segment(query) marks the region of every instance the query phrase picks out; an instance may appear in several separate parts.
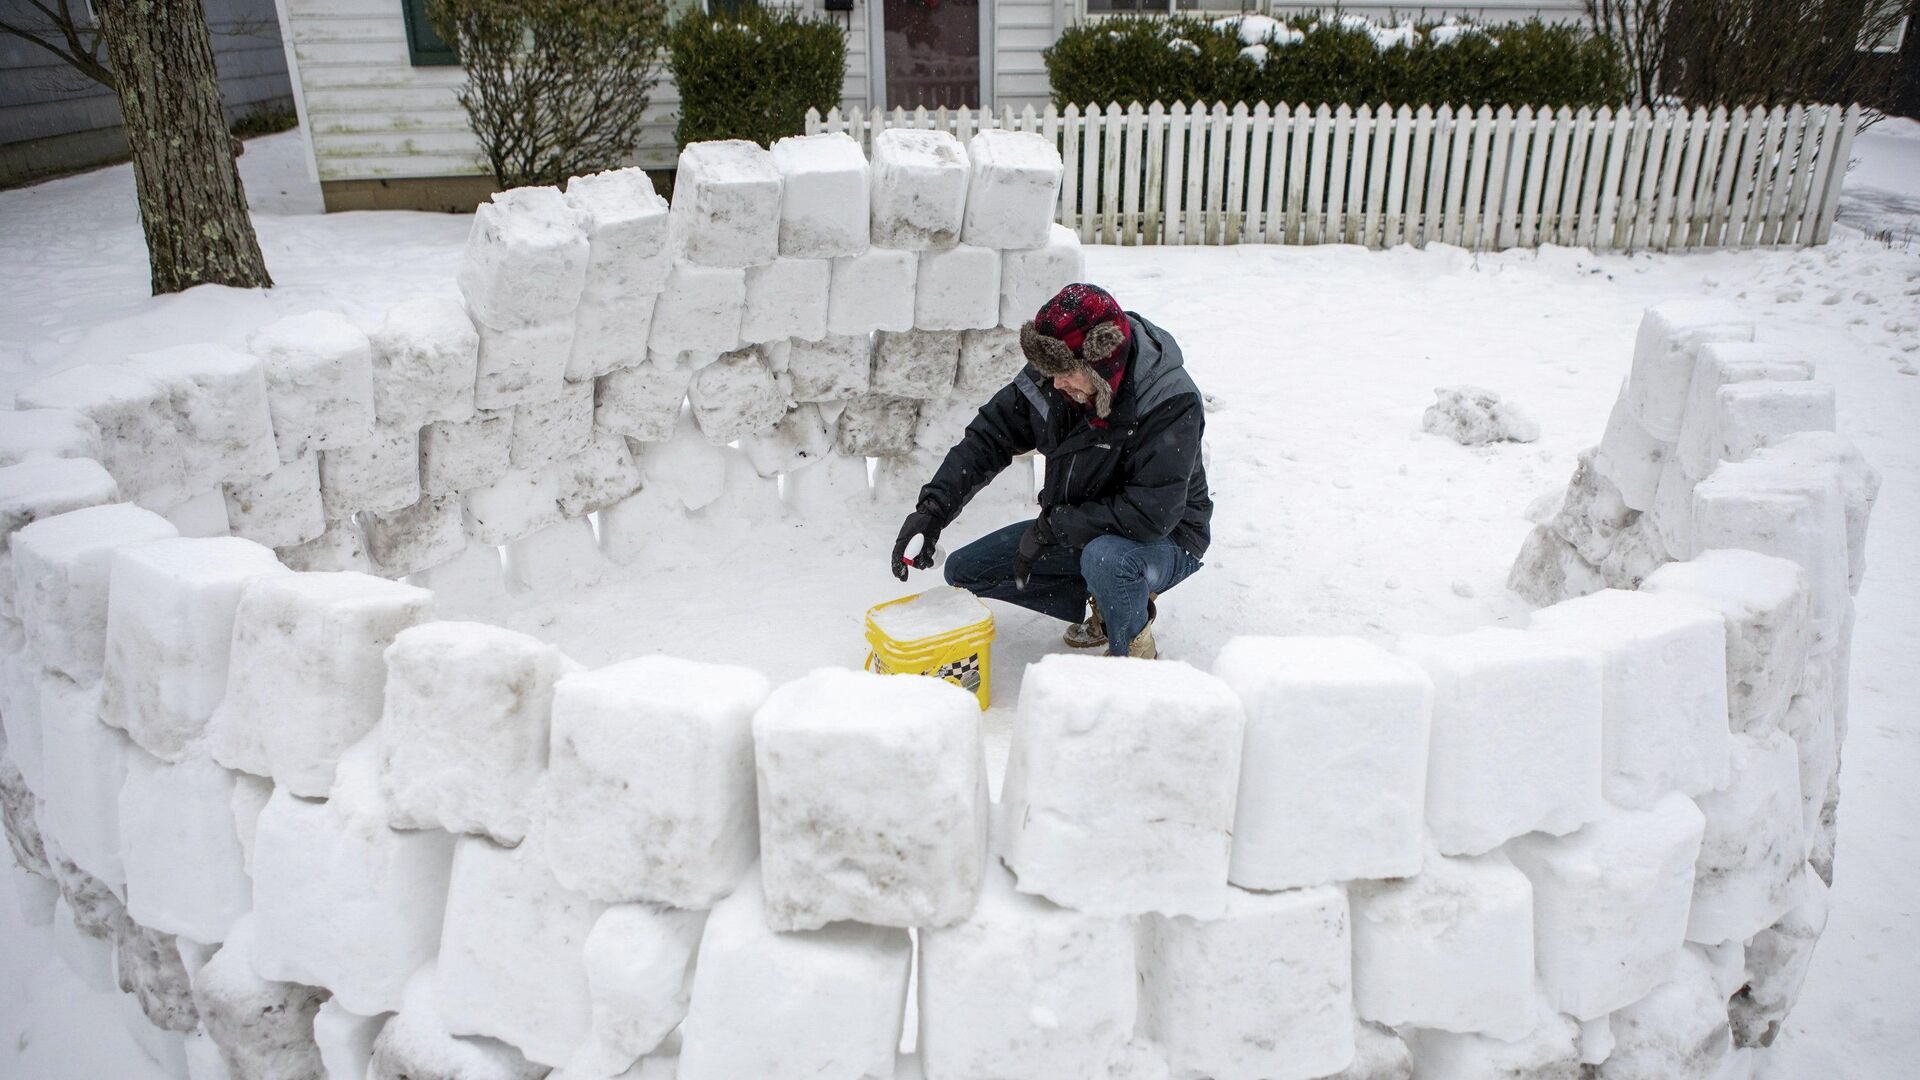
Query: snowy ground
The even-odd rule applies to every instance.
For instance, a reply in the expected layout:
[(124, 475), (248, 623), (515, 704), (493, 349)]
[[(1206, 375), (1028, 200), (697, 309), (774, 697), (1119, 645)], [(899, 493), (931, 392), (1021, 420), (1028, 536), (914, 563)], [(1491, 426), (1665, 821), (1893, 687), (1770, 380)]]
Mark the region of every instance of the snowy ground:
[[(1374, 253), (1355, 248), (1091, 249), (1088, 275), (1177, 335), (1199, 384), (1210, 394), (1209, 470), (1219, 508), (1207, 568), (1165, 600), (1159, 634), (1165, 653), (1205, 665), (1235, 633), (1353, 633), (1383, 641), (1405, 632), (1453, 631), (1524, 616), (1502, 580), (1528, 526), (1521, 513), (1535, 496), (1565, 483), (1578, 450), (1598, 439), (1646, 303), (1673, 294), (1713, 294), (1749, 305), (1768, 339), (1800, 344), (1840, 388), (1843, 427), (1886, 475), (1860, 600), (1833, 920), (1769, 1075), (1779, 1079), (1893, 1077), (1920, 1057), (1920, 925), (1920, 784), (1920, 565), (1899, 555), (1920, 547), (1920, 123), (1889, 120), (1861, 137), (1835, 243), (1813, 251), (1602, 257), (1567, 248), (1478, 256), (1452, 248)], [(0, 394), (56, 367), (209, 338), (240, 344), (251, 329), (276, 317), (326, 306), (367, 318), (409, 293), (448, 293), (468, 218), (392, 212), (320, 216), (295, 132), (255, 141), (241, 162), (276, 289), (263, 294), (210, 287), (162, 300), (150, 299), (129, 169), (121, 167), (0, 194)], [(648, 651), (749, 662), (784, 680), (819, 665), (859, 663), (863, 609), (904, 591), (883, 568), (903, 506), (878, 506), (866, 519), (813, 524), (761, 520), (685, 546), (664, 535), (639, 564), (591, 588), (491, 605), (477, 615), (549, 637), (588, 665)], [(0, 1076), (63, 1078), (154, 1075), (110, 1016), (114, 995), (88, 995), (9, 903), (0, 907)], [(1545, 432), (1538, 444), (1468, 450), (1419, 430), (1433, 386), (1465, 382), (1489, 386), (1532, 412)], [(987, 720), (1001, 754), (1023, 664), (1058, 645), (1058, 623), (999, 607), (995, 705)], [(968, 517), (947, 535), (948, 549), (1003, 521)]]

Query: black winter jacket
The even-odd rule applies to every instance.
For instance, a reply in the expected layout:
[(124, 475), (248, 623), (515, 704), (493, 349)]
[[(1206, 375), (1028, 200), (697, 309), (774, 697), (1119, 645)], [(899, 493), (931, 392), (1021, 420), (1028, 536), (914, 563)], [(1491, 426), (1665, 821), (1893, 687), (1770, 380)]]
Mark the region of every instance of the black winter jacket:
[(1204, 422), (1201, 394), (1184, 369), (1181, 351), (1170, 334), (1131, 311), (1131, 355), (1105, 429), (1090, 425), (1087, 411), (1075, 405), (1030, 366), (985, 404), (920, 494), (919, 504), (948, 522), (1017, 455), (1037, 449), (1047, 460), (1040, 500), (1057, 538), (1078, 549), (1100, 535), (1113, 534), (1144, 542), (1170, 537), (1195, 558), (1203, 557), (1210, 542), (1211, 501), (1201, 457)]

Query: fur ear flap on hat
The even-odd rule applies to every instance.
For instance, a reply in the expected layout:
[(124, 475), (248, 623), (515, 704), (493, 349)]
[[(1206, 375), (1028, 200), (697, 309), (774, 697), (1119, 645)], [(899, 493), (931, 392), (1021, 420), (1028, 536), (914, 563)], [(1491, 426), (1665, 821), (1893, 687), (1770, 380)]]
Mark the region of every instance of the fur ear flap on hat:
[(1089, 367), (1062, 340), (1040, 333), (1034, 320), (1029, 320), (1020, 329), (1020, 341), (1025, 358), (1035, 369), (1048, 376), (1064, 375), (1076, 370)]
[(1082, 343), (1081, 353), (1087, 363), (1098, 364), (1110, 358), (1127, 341), (1127, 333), (1117, 321), (1105, 321), (1088, 330)]

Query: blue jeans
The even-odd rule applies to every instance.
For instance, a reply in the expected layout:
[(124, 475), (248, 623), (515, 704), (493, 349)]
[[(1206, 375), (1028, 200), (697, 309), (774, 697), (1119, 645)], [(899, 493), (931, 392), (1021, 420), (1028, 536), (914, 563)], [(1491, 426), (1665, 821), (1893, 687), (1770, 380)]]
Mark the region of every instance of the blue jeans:
[(1197, 571), (1202, 563), (1169, 539), (1143, 543), (1115, 535), (1102, 535), (1078, 551), (1060, 544), (1043, 549), (1023, 590), (1013, 582), (1013, 560), (1028, 522), (1018, 522), (983, 536), (949, 555), (944, 568), (946, 582), (982, 597), (1001, 600), (1069, 622), (1084, 620), (1089, 593), (1098, 603), (1108, 636), (1108, 653), (1125, 656), (1129, 645), (1148, 623), (1148, 594), (1164, 593)]

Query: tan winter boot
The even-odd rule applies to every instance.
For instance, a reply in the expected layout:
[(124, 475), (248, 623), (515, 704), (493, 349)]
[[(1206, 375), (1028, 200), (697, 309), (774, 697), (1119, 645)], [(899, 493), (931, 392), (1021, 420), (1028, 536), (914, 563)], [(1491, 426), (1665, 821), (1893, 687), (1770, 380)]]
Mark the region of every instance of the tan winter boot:
[(1132, 658), (1152, 660), (1158, 659), (1157, 648), (1152, 629), (1151, 622), (1129, 645), (1128, 656)]
[(1070, 647), (1077, 649), (1086, 649), (1104, 647), (1108, 640), (1097, 602), (1089, 597), (1089, 616), (1082, 622), (1071, 624), (1064, 633), (1063, 640)]

